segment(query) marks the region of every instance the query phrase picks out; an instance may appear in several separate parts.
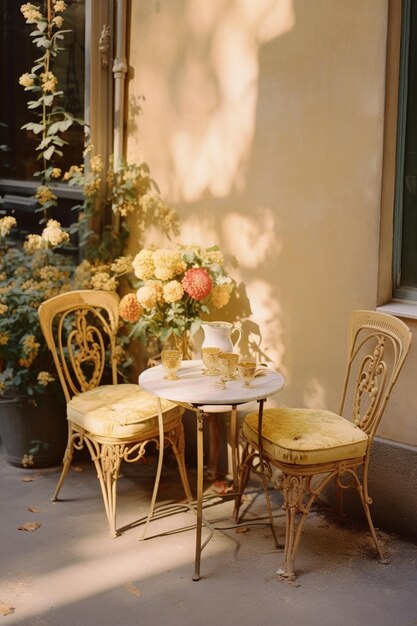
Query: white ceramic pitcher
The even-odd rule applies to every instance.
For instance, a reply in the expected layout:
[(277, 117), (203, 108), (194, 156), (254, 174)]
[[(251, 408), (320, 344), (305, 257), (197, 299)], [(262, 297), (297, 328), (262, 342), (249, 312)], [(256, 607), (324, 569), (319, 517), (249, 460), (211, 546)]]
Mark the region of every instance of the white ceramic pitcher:
[[(241, 330), (229, 322), (219, 321), (214, 321), (210, 322), (205, 322), (201, 324), (204, 334), (204, 339), (201, 347), (217, 347), (226, 352), (233, 352), (234, 345), (236, 345), (241, 336)], [(238, 333), (236, 341), (232, 342), (232, 334)]]

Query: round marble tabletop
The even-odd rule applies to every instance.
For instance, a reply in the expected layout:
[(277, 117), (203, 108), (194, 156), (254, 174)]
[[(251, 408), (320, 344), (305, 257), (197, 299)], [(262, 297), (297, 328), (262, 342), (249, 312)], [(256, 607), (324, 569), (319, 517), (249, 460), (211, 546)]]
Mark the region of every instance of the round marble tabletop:
[(162, 398), (176, 402), (182, 402), (197, 406), (208, 405), (237, 405), (256, 400), (264, 399), (279, 392), (284, 385), (284, 379), (282, 375), (266, 367), (260, 368), (261, 372), (255, 378), (249, 388), (245, 388), (239, 379), (227, 381), (225, 389), (219, 386), (219, 377), (202, 375), (203, 365), (201, 360), (184, 360), (178, 373), (179, 380), (164, 380), (164, 373), (161, 365), (149, 368), (140, 374), (138, 384), (144, 389)]

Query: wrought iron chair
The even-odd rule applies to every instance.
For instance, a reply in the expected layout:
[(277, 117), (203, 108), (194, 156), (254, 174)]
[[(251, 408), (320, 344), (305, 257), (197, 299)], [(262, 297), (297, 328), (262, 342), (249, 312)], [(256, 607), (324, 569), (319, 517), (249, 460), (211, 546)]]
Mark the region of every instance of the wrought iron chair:
[[(268, 492), (268, 483), (274, 467), (281, 471), (278, 483), (283, 495), (286, 524), (284, 559), (281, 575), (289, 579), (295, 579), (294, 563), (305, 521), (313, 503), (332, 479), (336, 480), (340, 510), (342, 506), (344, 489), (355, 485), (358, 490), (380, 562), (387, 562), (379, 544), (370, 513), (371, 498), (368, 492), (368, 479), (371, 445), (393, 387), (409, 350), (411, 339), (410, 329), (399, 319), (382, 313), (367, 311), (354, 311), (350, 317), (348, 356), (339, 414), (324, 410), (284, 408), (266, 409), (258, 419), (258, 412), (248, 414), (244, 419), (243, 432), (245, 442), (239, 480), (239, 494), (235, 502), (234, 520), (238, 521), (241, 497), (251, 470), (259, 472), (263, 476), (266, 501), (275, 542), (278, 547)], [(341, 415), (350, 414), (352, 422)]]
[[(140, 460), (145, 454), (147, 444), (152, 441), (159, 445), (158, 411), (156, 398), (135, 384), (118, 384), (116, 338), (119, 322), (118, 308), (119, 300), (117, 294), (103, 291), (79, 290), (56, 296), (42, 303), (39, 309), (40, 324), (47, 344), (51, 351), (67, 403), (68, 440), (63, 462), (63, 469), (52, 500), (56, 501), (62, 485), (68, 472), (75, 449), (82, 449), (85, 443), (97, 470), (106, 513), (112, 536), (116, 536), (116, 487), (121, 461), (134, 462)], [(175, 454), (184, 490), (188, 501), (192, 500), (184, 459), (184, 434), (182, 422), (183, 409), (171, 402), (162, 401), (161, 412), (163, 421), (164, 447), (171, 445)], [(111, 384), (104, 384), (107, 373)]]

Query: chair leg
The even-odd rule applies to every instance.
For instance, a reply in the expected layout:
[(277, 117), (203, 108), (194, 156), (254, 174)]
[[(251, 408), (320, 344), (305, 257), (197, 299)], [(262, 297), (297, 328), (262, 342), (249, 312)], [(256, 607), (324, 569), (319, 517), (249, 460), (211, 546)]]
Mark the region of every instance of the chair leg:
[(296, 555), (304, 525), (307, 515), (315, 499), (316, 494), (312, 494), (305, 505), (304, 502), (305, 495), (310, 492), (310, 481), (309, 477), (303, 476), (290, 475), (283, 473), (281, 481), (281, 488), (283, 493), (284, 503), (284, 507), (286, 514), (286, 529), (283, 570), (281, 575), (290, 580), (294, 580), (296, 576), (294, 569), (294, 564)]
[(361, 500), (368, 523), (369, 528), (375, 545), (378, 557), (378, 560), (380, 563), (387, 564), (390, 562), (389, 560), (382, 550), (378, 539), (376, 533), (373, 523), (370, 511), (370, 504), (372, 504), (372, 499), (369, 495), (368, 491), (367, 470), (367, 466), (364, 466), (362, 484), (358, 484), (358, 489)]
[(241, 504), (243, 493), (246, 487), (248, 480), (250, 472), (250, 463), (249, 444), (245, 443), (242, 453), (241, 463), (238, 471), (239, 475), (238, 486), (238, 490), (235, 499), (233, 517), (234, 522), (236, 525), (239, 521), (239, 512)]
[(86, 439), (86, 442), (96, 469), (102, 493), (105, 510), (109, 525), (111, 536), (115, 538), (118, 534), (116, 528), (116, 493), (117, 481), (122, 458), (125, 445), (99, 444)]
[(78, 433), (74, 433), (69, 425), (68, 441), (66, 448), (63, 459), (63, 464), (62, 471), (53, 495), (50, 499), (54, 502), (57, 501), (60, 490), (68, 473), (70, 467), (74, 452), (74, 439), (80, 436)]
[(189, 483), (188, 478), (185, 462), (185, 442), (183, 425), (181, 424), (176, 430), (175, 436), (172, 443), (172, 448), (174, 452), (176, 459), (181, 480), (186, 497), (188, 502), (191, 502), (193, 499), (192, 494)]
[(270, 521), (270, 525), (276, 549), (280, 547), (278, 537), (276, 531), (275, 525), (273, 520), (273, 516), (271, 503), (269, 493), (268, 483), (268, 479), (266, 475), (262, 475), (263, 485), (265, 497), (266, 504)]

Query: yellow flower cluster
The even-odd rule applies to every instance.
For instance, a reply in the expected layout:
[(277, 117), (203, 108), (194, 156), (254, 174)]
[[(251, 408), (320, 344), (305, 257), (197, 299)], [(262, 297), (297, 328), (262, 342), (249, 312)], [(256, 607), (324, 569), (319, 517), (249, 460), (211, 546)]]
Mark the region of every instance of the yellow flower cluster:
[(52, 20), (52, 24), (53, 24), (58, 28), (62, 28), (64, 21), (63, 17), (61, 16), (55, 16)]
[(35, 196), (35, 197), (39, 202), (43, 207), (48, 201), (56, 201), (57, 197), (48, 186), (44, 185), (40, 185), (37, 189)]
[(40, 371), (37, 377), (37, 379), (38, 383), (43, 386), (47, 386), (49, 382), (53, 382), (55, 379), (49, 372), (45, 371)]
[(116, 278), (110, 276), (109, 272), (99, 272), (92, 276), (90, 284), (93, 289), (103, 290), (108, 291), (115, 291), (117, 287)]
[(48, 220), (47, 225), (42, 232), (42, 239), (52, 246), (54, 247), (66, 243), (69, 239), (69, 234), (61, 229), (61, 225), (58, 221), (54, 220)]
[(67, 6), (64, 0), (53, 0), (53, 7), (55, 12), (63, 12), (66, 10)]
[(17, 223), (15, 218), (11, 216), (6, 216), (1, 219), (0, 220), (0, 235), (1, 237), (5, 237), (9, 234), (11, 230)]
[(0, 333), (0, 345), (5, 345), (7, 344), (9, 340), (9, 336), (8, 334), (3, 332), (4, 333)]
[(62, 276), (62, 272), (59, 267), (50, 265), (39, 268), (39, 275), (42, 281), (58, 281)]
[(37, 356), (40, 345), (35, 339), (34, 335), (26, 335), (21, 342), (24, 356), (19, 359), (19, 364), (21, 367), (25, 367), (29, 368)]
[(184, 290), (182, 284), (178, 281), (174, 280), (169, 282), (163, 286), (163, 297), (166, 303), (170, 303), (178, 301), (182, 298), (184, 294)]
[(228, 284), (221, 284), (213, 287), (211, 294), (211, 302), (215, 308), (219, 309), (227, 305), (230, 299), (231, 295), (232, 287)]
[(151, 278), (154, 274), (153, 251), (147, 249), (143, 249), (137, 254), (133, 260), (132, 264), (135, 275), (142, 280), (147, 280)]
[(96, 155), (91, 157), (90, 162), (90, 167), (92, 172), (97, 173), (101, 173), (103, 169), (103, 163), (102, 159), (100, 155)]
[(48, 71), (40, 74), (42, 85), (42, 89), (44, 93), (55, 93), (58, 80), (56, 76), (50, 71)]
[(27, 73), (22, 74), (19, 79), (19, 84), (25, 88), (29, 88), (33, 86), (34, 84), (34, 78), (31, 74)]
[(34, 23), (42, 19), (42, 15), (39, 10), (39, 7), (37, 7), (31, 3), (24, 3), (20, 9), (25, 19), (29, 23)]
[(116, 259), (111, 265), (110, 269), (118, 275), (125, 274), (132, 271), (132, 256), (121, 256)]
[(0, 315), (2, 315), (7, 312), (9, 307), (5, 304), (4, 303), (0, 303)]
[(30, 253), (43, 248), (44, 246), (44, 242), (41, 236), (39, 235), (33, 234), (29, 234), (27, 237), (26, 241), (24, 242), (23, 246), (25, 250), (26, 251)]
[(133, 261), (133, 266), (135, 274), (140, 280), (147, 280), (154, 276), (159, 280), (171, 280), (176, 276), (183, 273), (186, 269), (186, 265), (177, 251), (169, 249), (163, 249), (151, 250), (145, 249), (137, 254)]
[(82, 175), (83, 173), (83, 166), (73, 165), (72, 165), (68, 171), (64, 173), (63, 180), (66, 181), (70, 180), (74, 175)]
[(161, 283), (158, 281), (152, 281), (150, 280), (143, 286), (138, 289), (136, 295), (138, 302), (146, 309), (154, 308), (157, 304), (163, 300), (163, 292)]

